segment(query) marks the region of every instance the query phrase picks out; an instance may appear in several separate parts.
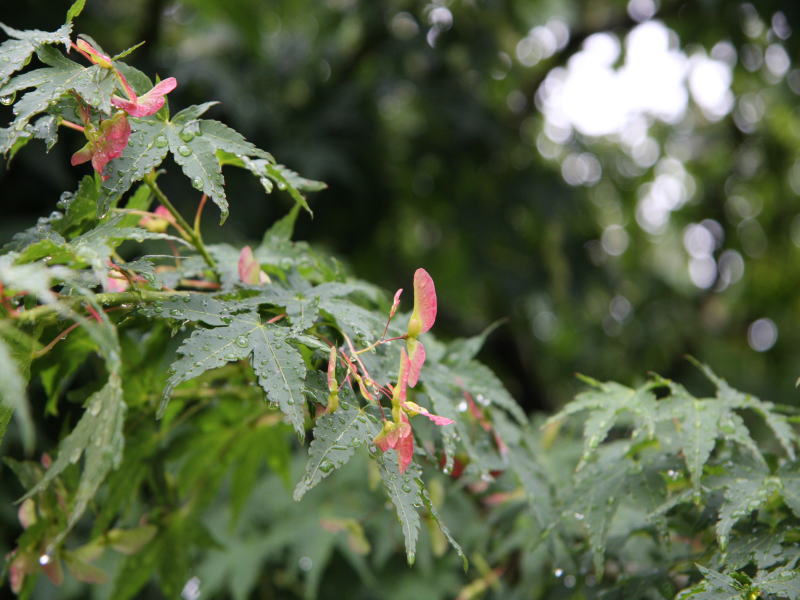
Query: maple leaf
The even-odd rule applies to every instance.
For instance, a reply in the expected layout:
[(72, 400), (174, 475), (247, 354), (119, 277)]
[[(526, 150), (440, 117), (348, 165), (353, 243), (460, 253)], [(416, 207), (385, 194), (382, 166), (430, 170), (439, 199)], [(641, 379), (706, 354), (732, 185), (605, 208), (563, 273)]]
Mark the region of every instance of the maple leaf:
[(123, 110), (133, 117), (144, 117), (152, 115), (159, 111), (165, 103), (165, 95), (174, 90), (177, 86), (177, 81), (174, 77), (170, 77), (158, 83), (146, 93), (137, 97), (122, 75), (118, 74), (130, 98), (126, 100), (118, 96), (112, 96), (111, 101), (112, 105)]
[(108, 175), (103, 175), (104, 168), (110, 161), (120, 156), (127, 145), (131, 132), (130, 125), (124, 112), (118, 111), (114, 116), (100, 123), (99, 130), (90, 123), (85, 126), (85, 134), (89, 141), (85, 146), (73, 154), (71, 161), (72, 166), (82, 164), (91, 160), (94, 170), (102, 175), (103, 179), (107, 179)]
[(88, 41), (78, 38), (73, 47), (78, 50), (81, 54), (91, 62), (107, 69), (113, 69), (112, 58), (95, 49)]
[(271, 282), (269, 276), (261, 270), (261, 267), (254, 257), (251, 246), (245, 246), (241, 251), (238, 263), (238, 270), (240, 279), (243, 283), (251, 285), (260, 285)]

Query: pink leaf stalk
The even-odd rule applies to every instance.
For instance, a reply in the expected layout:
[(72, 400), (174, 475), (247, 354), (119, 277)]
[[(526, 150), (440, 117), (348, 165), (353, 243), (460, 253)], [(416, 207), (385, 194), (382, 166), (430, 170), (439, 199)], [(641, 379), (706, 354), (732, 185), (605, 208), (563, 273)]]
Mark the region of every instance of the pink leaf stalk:
[(269, 283), (269, 277), (261, 269), (260, 265), (256, 260), (250, 246), (245, 246), (241, 251), (238, 263), (238, 269), (240, 280), (244, 283), (251, 285), (259, 285)]
[(112, 160), (120, 156), (127, 146), (131, 131), (130, 125), (124, 112), (119, 111), (112, 117), (101, 122), (99, 129), (88, 123), (84, 131), (88, 141), (86, 145), (71, 156), (71, 165), (75, 166), (90, 161), (95, 171), (100, 174), (104, 180), (109, 177), (102, 174), (106, 165)]
[[(177, 86), (177, 81), (174, 77), (170, 77), (158, 83), (146, 93), (137, 97), (126, 81), (122, 83), (131, 99), (125, 99), (118, 96), (112, 96), (111, 101), (112, 105), (123, 110), (133, 117), (144, 117), (152, 115), (162, 108), (165, 103), (165, 95), (174, 90)], [(121, 80), (125, 78), (120, 74), (119, 75)]]
[(413, 286), (414, 288), (414, 308), (408, 324), (408, 337), (414, 338), (423, 333), (429, 331), (434, 324), (437, 312), (437, 300), (434, 282), (431, 277), (425, 269), (420, 268), (415, 271)]

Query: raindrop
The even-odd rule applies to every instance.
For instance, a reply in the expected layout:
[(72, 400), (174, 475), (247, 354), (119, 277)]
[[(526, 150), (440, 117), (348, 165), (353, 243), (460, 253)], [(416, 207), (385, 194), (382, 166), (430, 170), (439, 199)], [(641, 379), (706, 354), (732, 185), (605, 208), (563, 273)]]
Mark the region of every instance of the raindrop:
[(200, 190), (204, 189), (203, 188), (203, 181), (199, 178), (196, 178), (192, 179), (192, 185), (195, 189)]
[(188, 127), (184, 127), (179, 134), (180, 138), (185, 142), (189, 142), (194, 138), (194, 134)]
[(191, 155), (192, 154), (192, 150), (188, 146), (181, 144), (178, 148), (178, 153), (182, 156), (187, 157)]
[(559, 568), (555, 568), (553, 572), (554, 576), (557, 577), (557, 578), (562, 576), (564, 572), (563, 569)]
[(7, 106), (12, 105), (15, 99), (15, 94), (10, 94), (12, 95), (8, 95), (0, 97), (0, 104)]
[(279, 190), (285, 190), (286, 188), (286, 184), (282, 182), (278, 182), (277, 186)]
[(181, 312), (180, 310), (176, 308), (172, 308), (169, 312), (171, 316), (179, 317), (181, 316)]
[(679, 478), (680, 474), (679, 472), (673, 469), (669, 469), (667, 472), (668, 477), (672, 480), (676, 480)]
[(51, 561), (51, 557), (52, 558), (49, 554), (46, 553), (41, 555), (38, 559), (39, 564), (43, 566), (44, 566), (48, 565)]
[(313, 562), (311, 558), (307, 556), (302, 556), (298, 561), (298, 565), (300, 569), (306, 572), (310, 571), (313, 566)]
[(321, 463), (319, 467), (319, 470), (324, 473), (330, 473), (334, 468), (334, 464), (330, 461), (325, 460)]
[(464, 412), (467, 410), (468, 406), (466, 400), (462, 400), (457, 406), (457, 410), (460, 412)]
[(166, 137), (164, 135), (160, 135), (156, 137), (155, 141), (155, 145), (160, 148), (164, 148), (168, 145), (168, 141)]
[(71, 463), (75, 463), (79, 461), (81, 457), (82, 451), (81, 449), (78, 449), (74, 450), (70, 457), (70, 461)]
[(452, 473), (452, 469), (449, 465), (445, 465), (442, 470), (442, 471), (445, 475), (449, 475)]
[(235, 340), (236, 345), (243, 348), (247, 348), (249, 344), (246, 336), (240, 335)]
[(488, 406), (491, 402), (491, 400), (479, 393), (476, 397), (476, 401), (480, 404), (484, 406)]
[(584, 515), (582, 513), (576, 512), (574, 515), (575, 519), (579, 520), (579, 521), (584, 519)]
[(186, 296), (183, 298), (183, 302), (185, 303), (189, 303), (191, 301), (191, 297), (190, 296)]
[(90, 406), (88, 410), (88, 411), (91, 416), (96, 416), (99, 414), (101, 406), (100, 408), (100, 402), (93, 402)]
[(413, 490), (412, 489), (409, 483), (404, 483), (401, 488), (403, 492), (408, 493), (409, 493)]

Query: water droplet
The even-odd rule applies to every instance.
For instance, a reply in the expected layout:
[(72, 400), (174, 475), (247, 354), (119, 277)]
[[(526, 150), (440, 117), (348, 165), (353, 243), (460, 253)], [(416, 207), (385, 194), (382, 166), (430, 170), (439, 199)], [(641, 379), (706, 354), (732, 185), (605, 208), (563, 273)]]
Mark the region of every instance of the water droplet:
[(491, 402), (490, 399), (489, 399), (482, 394), (478, 394), (476, 397), (476, 401), (480, 404), (484, 406), (488, 406)]
[(51, 561), (52, 557), (48, 554), (46, 553), (39, 556), (38, 561), (40, 565), (44, 566), (48, 565)]
[(191, 155), (192, 154), (192, 150), (186, 145), (181, 144), (178, 148), (178, 153), (182, 156), (187, 157)]
[(155, 141), (155, 145), (160, 148), (164, 148), (168, 145), (168, 141), (166, 137), (164, 135), (160, 135), (156, 137)]
[(413, 552), (409, 552), (407, 556), (407, 558), (409, 565), (413, 565), (415, 561), (415, 553)]
[(282, 182), (278, 182), (277, 186), (279, 190), (285, 190), (286, 188), (286, 184)]
[(171, 316), (179, 317), (181, 316), (181, 312), (180, 310), (176, 308), (172, 308), (169, 312)]
[(240, 347), (245, 348), (247, 348), (249, 344), (247, 337), (243, 335), (239, 335), (235, 340), (235, 344)]
[(334, 469), (334, 465), (332, 462), (325, 460), (327, 461), (323, 461), (320, 465), (319, 470), (324, 473), (329, 473)]
[(670, 468), (667, 472), (668, 477), (672, 480), (676, 480), (679, 478), (680, 474), (678, 471), (671, 469)]
[(194, 178), (192, 181), (192, 185), (195, 189), (199, 190), (203, 190), (203, 181), (199, 178)]
[(412, 487), (408, 483), (404, 483), (401, 488), (403, 492), (408, 493), (409, 493), (412, 491)]
[(163, 307), (159, 305), (155, 305), (152, 309), (154, 313), (159, 314), (163, 311)]
[(442, 471), (445, 475), (449, 475), (452, 473), (452, 469), (449, 465), (445, 465), (442, 470)]
[(0, 97), (0, 104), (7, 106), (12, 105), (15, 99), (15, 94), (10, 94), (12, 95), (8, 95)]
[(457, 410), (460, 412), (464, 412), (468, 409), (468, 405), (466, 401), (467, 400), (462, 400), (457, 406)]
[(357, 438), (353, 438), (350, 443), (351, 447), (355, 448), (359, 447), (361, 443), (359, 439)]
[(553, 572), (554, 576), (557, 577), (557, 578), (562, 576), (564, 572), (563, 569), (559, 568), (555, 568)]
[(93, 416), (97, 416), (99, 414), (101, 406), (100, 407), (100, 402), (93, 402), (90, 406), (88, 410), (89, 414)]
[(301, 570), (306, 572), (310, 571), (313, 567), (313, 562), (311, 558), (307, 556), (302, 556), (298, 561), (298, 565)]
[(489, 472), (485, 472), (481, 474), (481, 479), (486, 482), (490, 482), (494, 480), (492, 476)]
[(183, 302), (185, 303), (189, 303), (191, 301), (191, 297), (190, 296), (186, 296), (183, 298)]
[(179, 137), (185, 142), (190, 142), (194, 138), (194, 134), (189, 127), (184, 127), (179, 134)]
[(81, 449), (78, 449), (74, 450), (70, 457), (70, 461), (71, 463), (75, 463), (79, 461), (81, 457), (82, 451)]
[(575, 512), (574, 515), (575, 519), (581, 521), (579, 520), (583, 520), (585, 518), (583, 514), (579, 512)]
[(567, 575), (564, 579), (564, 586), (569, 589), (572, 588), (576, 585), (576, 579), (574, 575)]

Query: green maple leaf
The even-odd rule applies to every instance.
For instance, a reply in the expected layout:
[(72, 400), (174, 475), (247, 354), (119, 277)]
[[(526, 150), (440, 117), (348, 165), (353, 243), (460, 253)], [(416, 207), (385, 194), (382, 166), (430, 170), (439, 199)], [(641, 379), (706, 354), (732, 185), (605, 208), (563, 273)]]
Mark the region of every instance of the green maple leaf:
[(221, 211), (221, 224), (227, 218), (229, 207), (224, 187), (225, 183), (221, 168), (223, 163), (218, 156), (218, 152), (229, 152), (244, 156), (269, 157), (269, 154), (248, 142), (236, 131), (217, 121), (198, 118), (215, 103), (192, 106), (178, 113), (170, 121), (149, 118), (131, 119), (131, 134), (128, 145), (121, 156), (110, 162), (106, 172), (107, 177), (103, 187), (110, 195), (115, 197), (127, 191), (134, 182), (141, 179), (161, 163), (169, 152), (196, 189), (208, 195)]
[[(265, 392), (268, 400), (278, 405), (300, 437), (304, 436), (303, 392), (306, 367), (300, 352), (291, 344), (292, 332), (288, 328), (262, 322), (257, 313), (242, 313), (230, 317), (230, 322), (218, 327), (196, 329), (181, 345), (177, 352), (182, 356), (172, 364), (159, 412), (163, 413), (172, 391), (178, 384), (196, 377), (204, 372), (231, 362), (249, 358), (260, 385)], [(185, 320), (193, 320), (196, 316), (190, 309), (184, 315)]]
[(359, 407), (355, 398), (349, 388), (343, 388), (340, 393), (340, 405), (335, 412), (317, 418), (313, 432), (314, 438), (309, 447), (309, 457), (303, 478), (299, 481), (294, 491), (294, 499), (299, 500), (311, 489), (335, 470), (347, 463), (353, 455), (356, 449), (369, 443), (380, 432), (380, 427), (375, 419)]
[(59, 51), (44, 45), (37, 50), (37, 57), (48, 66), (19, 75), (13, 78), (0, 88), (0, 96), (8, 96), (33, 87), (14, 103), (13, 110), (15, 118), (0, 138), (0, 152), (7, 154), (18, 139), (34, 135), (28, 124), (34, 116), (43, 112), (69, 92), (74, 91), (82, 97), (85, 102), (107, 113), (112, 112), (110, 98), (116, 86), (116, 79), (110, 71), (97, 65), (86, 67), (66, 58)]
[(0, 63), (0, 85), (4, 85), (11, 75), (25, 66), (29, 61), (33, 53), (42, 46), (50, 44), (60, 44), (69, 45), (72, 28), (68, 23), (53, 32), (45, 32), (37, 30), (27, 30), (23, 31), (17, 30), (0, 23), (0, 28), (11, 38), (0, 44), (0, 55), (3, 59)]

